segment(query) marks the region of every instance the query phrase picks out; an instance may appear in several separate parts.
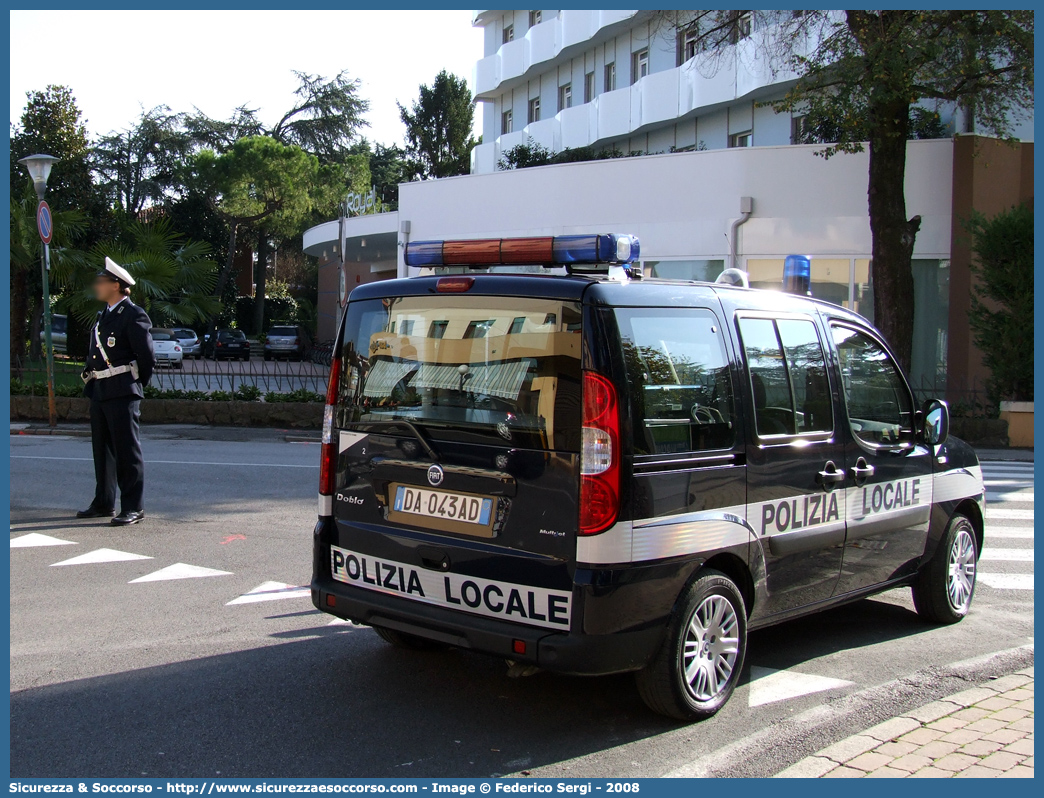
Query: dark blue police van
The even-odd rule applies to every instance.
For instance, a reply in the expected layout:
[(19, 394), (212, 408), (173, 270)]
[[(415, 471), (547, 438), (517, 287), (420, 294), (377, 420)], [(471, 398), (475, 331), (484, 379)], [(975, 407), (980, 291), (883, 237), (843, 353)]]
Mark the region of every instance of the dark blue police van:
[(639, 242), (624, 234), (408, 244), (406, 262), (438, 273), (356, 287), (340, 324), (325, 410), (318, 520), (313, 537), (312, 603), (327, 613), (372, 627), (388, 643), (407, 648), (453, 646), (499, 656), (523, 666), (590, 675), (634, 671), (641, 696), (654, 711), (682, 719), (707, 718), (729, 699), (742, 670), (749, 631), (897, 587), (911, 586), (918, 613), (937, 623), (955, 623), (969, 612), (984, 532), (984, 490), (977, 456), (949, 433), (948, 409), (937, 400), (918, 408), (906, 378), (880, 334), (859, 315), (807, 297), (807, 273), (794, 294), (729, 285), (644, 279), (633, 266)]

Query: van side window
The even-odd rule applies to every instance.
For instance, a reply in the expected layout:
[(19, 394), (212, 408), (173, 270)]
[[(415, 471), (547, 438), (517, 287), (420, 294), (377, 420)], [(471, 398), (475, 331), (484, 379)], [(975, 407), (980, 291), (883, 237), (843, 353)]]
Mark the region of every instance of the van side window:
[(837, 349), (851, 430), (856, 437), (870, 445), (890, 445), (900, 442), (912, 432), (913, 422), (912, 399), (897, 366), (882, 347), (870, 337), (854, 329), (838, 325), (831, 325), (832, 336)]
[(720, 326), (713, 314), (706, 310), (644, 309), (620, 309), (616, 311), (622, 340), (634, 419), (635, 453), (641, 455), (682, 453), (731, 448), (735, 441), (734, 406), (728, 359)]
[(805, 319), (740, 318), (739, 322), (754, 402), (756, 431), (759, 436), (792, 435), (833, 431), (832, 407), (823, 349), (813, 321)]

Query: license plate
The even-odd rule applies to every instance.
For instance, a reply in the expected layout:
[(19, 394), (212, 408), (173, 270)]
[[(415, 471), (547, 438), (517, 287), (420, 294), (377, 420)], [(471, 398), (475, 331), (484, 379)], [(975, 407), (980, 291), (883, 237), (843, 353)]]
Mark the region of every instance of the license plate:
[(478, 526), (490, 526), (493, 505), (493, 499), (400, 485), (396, 487), (393, 508), (395, 512), (419, 516), (426, 518), (470, 524)]
[(432, 570), (331, 546), (330, 551), (331, 576), (335, 580), (352, 586), (458, 611), (522, 624), (566, 631), (570, 628), (571, 591), (550, 589)]

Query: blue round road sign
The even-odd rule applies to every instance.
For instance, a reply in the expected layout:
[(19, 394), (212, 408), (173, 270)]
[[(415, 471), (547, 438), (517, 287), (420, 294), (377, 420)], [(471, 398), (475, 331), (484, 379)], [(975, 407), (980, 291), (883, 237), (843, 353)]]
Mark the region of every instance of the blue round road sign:
[(46, 201), (41, 201), (38, 206), (37, 217), (38, 232), (44, 244), (50, 244), (53, 233), (53, 223), (50, 209)]

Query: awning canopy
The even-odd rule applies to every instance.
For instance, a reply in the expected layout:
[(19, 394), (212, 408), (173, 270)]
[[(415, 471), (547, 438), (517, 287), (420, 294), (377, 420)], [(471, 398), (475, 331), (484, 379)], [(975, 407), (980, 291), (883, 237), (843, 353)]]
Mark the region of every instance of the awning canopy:
[[(461, 374), (458, 366), (411, 362), (376, 361), (367, 378), (364, 395), (373, 398), (388, 397), (397, 383), (416, 369), (410, 384), (414, 389), (459, 390), (461, 386)], [(494, 396), (510, 400), (517, 399), (529, 369), (534, 364), (531, 359), (488, 364), (469, 365), (464, 389), (470, 393)]]

